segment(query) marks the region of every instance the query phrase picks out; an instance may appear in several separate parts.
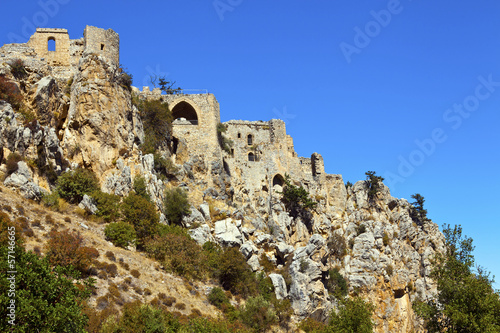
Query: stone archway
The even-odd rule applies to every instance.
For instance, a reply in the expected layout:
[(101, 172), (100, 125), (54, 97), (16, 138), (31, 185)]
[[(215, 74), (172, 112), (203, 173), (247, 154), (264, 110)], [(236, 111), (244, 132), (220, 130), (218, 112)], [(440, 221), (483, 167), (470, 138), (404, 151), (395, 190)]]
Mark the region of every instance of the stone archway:
[(179, 101), (172, 109), (172, 115), (175, 123), (175, 120), (183, 118), (192, 125), (198, 125), (199, 120), (198, 115), (195, 109), (189, 102), (185, 101)]

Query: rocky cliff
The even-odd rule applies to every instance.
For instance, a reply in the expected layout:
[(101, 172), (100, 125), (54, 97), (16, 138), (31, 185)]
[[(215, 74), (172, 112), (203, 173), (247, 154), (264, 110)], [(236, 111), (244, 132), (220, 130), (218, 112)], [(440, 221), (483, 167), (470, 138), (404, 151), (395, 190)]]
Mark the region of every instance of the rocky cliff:
[[(406, 200), (392, 197), (388, 188), (383, 185), (374, 198), (369, 199), (367, 181), (363, 180), (347, 187), (340, 175), (314, 175), (315, 179), (293, 179), (297, 185), (306, 187), (310, 196), (319, 204), (306, 215), (292, 215), (282, 200), (283, 183), (270, 182), (249, 188), (239, 172), (228, 172), (224, 153), (212, 154), (210, 161), (201, 153), (184, 148), (172, 177), (162, 178), (155, 172), (153, 155), (143, 155), (139, 148), (144, 139), (143, 126), (136, 107), (132, 103), (131, 91), (123, 81), (123, 73), (117, 65), (98, 55), (88, 54), (81, 58), (78, 67), (55, 73), (51, 67), (33, 57), (29, 59), (30, 49), (4, 46), (0, 74), (15, 85), (23, 100), (20, 111), (15, 111), (9, 103), (0, 101), (0, 145), (3, 158), (0, 170), (5, 176), (4, 184), (18, 191), (25, 198), (37, 200), (53, 189), (55, 178), (63, 172), (78, 166), (92, 169), (97, 175), (104, 192), (125, 196), (132, 190), (133, 179), (139, 175), (145, 178), (148, 192), (161, 213), (164, 192), (167, 187), (180, 187), (188, 191), (191, 205), (190, 214), (184, 217), (183, 224), (198, 244), (213, 240), (223, 246), (237, 246), (254, 271), (264, 271), (263, 257), (273, 265), (272, 272), (266, 269), (273, 282), (277, 298), (290, 298), (297, 322), (309, 316), (324, 321), (337, 304), (336, 299), (328, 289), (329, 273), (334, 268), (346, 279), (349, 293), (360, 295), (375, 305), (374, 320), (377, 332), (411, 332), (423, 330), (410, 305), (416, 298), (425, 299), (433, 294), (435, 286), (429, 278), (430, 260), (435, 252), (443, 250), (443, 236), (435, 223), (415, 220), (410, 216), (411, 206)], [(15, 76), (9, 63), (21, 56), (25, 57), (24, 65), (26, 73), (19, 77)], [(12, 152), (22, 155), (16, 171), (9, 175), (5, 161)], [(175, 163), (175, 153), (164, 151), (164, 156)], [(240, 171), (247, 167), (233, 161), (231, 165)], [(217, 212), (217, 218), (210, 212), (211, 208)], [(162, 214), (162, 223), (168, 223)]]

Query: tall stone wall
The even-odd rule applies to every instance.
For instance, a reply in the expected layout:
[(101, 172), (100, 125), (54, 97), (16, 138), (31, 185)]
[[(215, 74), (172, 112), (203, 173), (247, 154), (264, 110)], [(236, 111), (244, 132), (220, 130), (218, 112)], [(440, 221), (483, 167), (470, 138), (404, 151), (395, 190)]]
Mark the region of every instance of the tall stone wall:
[[(213, 94), (193, 94), (191, 95), (159, 95), (160, 98), (168, 103), (170, 109), (174, 115), (174, 121), (172, 125), (172, 136), (177, 140), (183, 140), (191, 157), (195, 155), (203, 156), (207, 162), (221, 159), (221, 149), (218, 141), (217, 130), (217, 125), (220, 121), (220, 113), (219, 104)], [(186, 110), (189, 112), (186, 116), (181, 112)], [(196, 112), (193, 120), (193, 112)]]
[[(70, 41), (68, 31), (65, 29), (41, 28), (37, 28), (35, 33), (31, 37), (27, 44), (34, 49), (39, 58), (45, 58), (48, 64), (52, 66), (70, 66), (70, 53), (69, 55)], [(55, 51), (49, 51), (48, 46), (51, 40), (55, 41)]]
[(99, 28), (91, 26), (86, 26), (84, 33), (84, 54), (92, 53), (100, 55), (105, 57), (115, 63), (115, 64), (119, 64), (119, 35), (111, 29), (106, 30)]
[(232, 154), (225, 154), (225, 160), (232, 175), (236, 174), (243, 183), (243, 188), (256, 191), (263, 189), (268, 189), (273, 186), (272, 181), (278, 175), (283, 177), (288, 173), (293, 180), (305, 185), (310, 184), (314, 181), (310, 160), (307, 168), (303, 166), (293, 147), (293, 140), (287, 135), (284, 121), (274, 119), (268, 122), (258, 121), (251, 121), (233, 120), (223, 123), (228, 127), (225, 136), (232, 140)]

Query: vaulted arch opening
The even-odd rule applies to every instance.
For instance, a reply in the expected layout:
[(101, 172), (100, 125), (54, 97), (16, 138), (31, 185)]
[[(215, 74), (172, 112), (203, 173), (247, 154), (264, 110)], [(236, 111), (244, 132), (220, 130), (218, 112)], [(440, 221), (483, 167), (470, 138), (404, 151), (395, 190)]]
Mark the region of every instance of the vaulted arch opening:
[(183, 118), (188, 122), (193, 125), (198, 125), (198, 117), (196, 111), (192, 105), (187, 102), (183, 101), (182, 101), (177, 104), (176, 104), (172, 110), (172, 114), (174, 121), (177, 119)]
[(252, 161), (252, 162), (256, 161), (256, 157), (254, 153), (250, 152), (249, 154), (248, 152), (248, 161)]
[(47, 41), (47, 50), (50, 51), (56, 51), (56, 41), (54, 37), (49, 37)]
[(273, 177), (272, 185), (273, 183), (273, 186), (278, 185), (282, 187), (283, 187), (284, 183), (285, 183), (283, 175), (277, 174)]

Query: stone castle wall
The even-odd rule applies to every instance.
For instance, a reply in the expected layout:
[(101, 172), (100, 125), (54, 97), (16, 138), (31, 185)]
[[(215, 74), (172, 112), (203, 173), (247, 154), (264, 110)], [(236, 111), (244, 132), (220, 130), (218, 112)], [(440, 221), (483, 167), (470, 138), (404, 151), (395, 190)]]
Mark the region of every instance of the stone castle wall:
[(110, 60), (116, 64), (119, 64), (119, 35), (111, 29), (106, 30), (99, 28), (91, 26), (86, 26), (84, 33), (84, 54), (92, 53), (100, 55), (105, 57)]
[(276, 177), (283, 179), (287, 173), (292, 179), (307, 187), (312, 184), (317, 184), (325, 179), (323, 160), (320, 154), (314, 153), (311, 158), (299, 157), (294, 149), (293, 140), (286, 132), (286, 127), (284, 121), (276, 119), (268, 121), (255, 121), (233, 120), (223, 123), (227, 130), (222, 135), (232, 142), (230, 152), (223, 152), (219, 143), (217, 127), (220, 121), (220, 111), (218, 102), (212, 94), (184, 94), (162, 95), (161, 90), (156, 88), (151, 91), (147, 86), (141, 91), (133, 87), (133, 92), (146, 99), (159, 99), (168, 103), (174, 117), (172, 133), (174, 140), (181, 140), (187, 149), (187, 154), (174, 154), (177, 163), (186, 162), (187, 156), (204, 156), (205, 160), (209, 162), (223, 159), (231, 175), (236, 175), (233, 181), (242, 181), (244, 188), (256, 190), (272, 187)]
[[(78, 66), (79, 60), (86, 54), (94, 53), (104, 57), (116, 65), (119, 65), (119, 35), (111, 29), (106, 30), (90, 26), (87, 26), (84, 31), (84, 38), (70, 40), (67, 29), (49, 28), (37, 28), (35, 32), (26, 44), (7, 44), (0, 48), (0, 53), (9, 53), (12, 57), (16, 57), (24, 60), (29, 59), (37, 59), (56, 69), (56, 72), (66, 69), (70, 69)], [(49, 50), (49, 44), (55, 43), (55, 50)]]
[[(31, 36), (31, 37), (27, 44), (33, 48), (38, 57), (45, 58), (48, 64), (52, 66), (70, 66), (70, 55), (69, 51), (70, 45), (70, 41), (68, 31), (65, 29), (37, 28), (35, 34)], [(48, 51), (48, 45), (50, 40), (55, 41), (55, 51)]]

